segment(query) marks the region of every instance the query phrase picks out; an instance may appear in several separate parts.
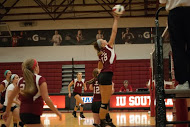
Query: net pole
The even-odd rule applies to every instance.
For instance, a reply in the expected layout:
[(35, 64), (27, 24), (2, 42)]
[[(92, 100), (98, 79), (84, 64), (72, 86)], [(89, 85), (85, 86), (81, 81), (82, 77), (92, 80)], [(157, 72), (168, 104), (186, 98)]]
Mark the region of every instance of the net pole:
[(150, 65), (149, 72), (150, 80), (149, 78), (150, 88), (149, 86), (150, 96), (151, 101), (150, 105), (151, 117), (155, 117), (155, 102), (154, 104), (155, 100), (155, 89), (153, 81), (154, 79), (154, 60), (155, 56), (154, 58), (155, 53), (155, 49), (153, 48), (151, 53), (150, 54)]
[(159, 22), (158, 17), (159, 13), (162, 9), (166, 9), (164, 7), (160, 7), (162, 8), (159, 8), (156, 14), (155, 24), (156, 26), (156, 39), (155, 43), (156, 63), (156, 69), (155, 78), (156, 94), (156, 127), (165, 127), (166, 125), (166, 110), (165, 103), (164, 98), (165, 100), (164, 94), (165, 96), (164, 89), (164, 81), (163, 64), (163, 47), (162, 38), (160, 34), (159, 36)]

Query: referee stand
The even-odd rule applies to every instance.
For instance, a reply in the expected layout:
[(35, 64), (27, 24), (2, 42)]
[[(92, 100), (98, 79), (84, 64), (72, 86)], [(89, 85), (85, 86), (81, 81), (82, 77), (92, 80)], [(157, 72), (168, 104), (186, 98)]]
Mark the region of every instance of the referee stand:
[[(159, 23), (158, 16), (160, 11), (165, 9), (165, 7), (160, 7), (156, 13), (155, 26), (156, 24), (156, 37), (155, 48), (156, 56), (155, 54), (156, 60), (155, 58), (156, 68), (155, 78), (156, 94), (156, 127), (164, 127), (168, 124), (177, 124), (176, 127), (187, 127), (190, 122), (189, 120), (188, 122), (188, 111), (186, 98), (190, 98), (190, 90), (178, 90), (172, 89), (164, 90), (164, 82), (163, 55), (163, 48), (162, 37), (163, 36), (159, 35)], [(176, 99), (175, 103), (176, 113), (176, 120), (178, 121), (167, 121), (166, 118), (166, 108), (164, 99), (165, 99), (168, 98)]]

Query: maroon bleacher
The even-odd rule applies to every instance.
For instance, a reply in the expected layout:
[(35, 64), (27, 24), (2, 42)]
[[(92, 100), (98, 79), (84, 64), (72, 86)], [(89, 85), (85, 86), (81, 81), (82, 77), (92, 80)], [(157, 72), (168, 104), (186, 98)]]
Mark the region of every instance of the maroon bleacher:
[[(128, 80), (131, 85), (133, 86), (133, 89), (135, 92), (136, 88), (141, 88), (146, 86), (146, 82), (147, 82), (149, 78), (149, 74), (150, 60), (118, 60), (116, 66), (115, 73), (114, 71), (113, 81), (115, 84), (115, 91), (118, 92), (120, 88), (123, 84), (124, 79), (125, 80)], [(92, 78), (92, 71), (96, 66), (97, 68), (97, 62), (93, 62), (95, 63), (86, 63), (85, 66), (85, 75), (86, 80), (90, 80), (88, 79)]]
[[(114, 84), (115, 82), (115, 91), (118, 92), (123, 83), (124, 80), (128, 80), (130, 82), (128, 83), (132, 85), (134, 91), (138, 88), (144, 88), (146, 85), (146, 83), (149, 79), (149, 74), (150, 60), (146, 59), (147, 60), (117, 60), (116, 68), (114, 73), (113, 80)], [(49, 93), (59, 93), (62, 87), (62, 65), (67, 65), (73, 63), (70, 61), (61, 61), (57, 62), (39, 62), (40, 70), (40, 75), (44, 76), (46, 78), (48, 86)], [(5, 70), (9, 69), (14, 73), (19, 74), (17, 75), (22, 76), (21, 65), (20, 61), (19, 63), (0, 63), (0, 78), (1, 82), (4, 79), (3, 74)], [(97, 67), (97, 61), (75, 61), (74, 64), (85, 64), (85, 80), (88, 80), (92, 78), (92, 73), (93, 69)], [(168, 71), (168, 60), (164, 60), (165, 71)], [(169, 78), (169, 74), (165, 74), (165, 79)], [(89, 92), (89, 91), (90, 90), (86, 91)]]

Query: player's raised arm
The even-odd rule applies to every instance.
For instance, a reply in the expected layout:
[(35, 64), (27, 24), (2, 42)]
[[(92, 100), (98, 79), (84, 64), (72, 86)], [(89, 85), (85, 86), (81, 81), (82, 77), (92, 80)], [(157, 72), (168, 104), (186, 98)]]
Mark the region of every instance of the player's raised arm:
[(110, 39), (108, 43), (112, 48), (115, 41), (117, 33), (118, 23), (119, 16), (117, 16), (113, 14), (114, 18), (114, 22), (112, 27), (112, 31)]

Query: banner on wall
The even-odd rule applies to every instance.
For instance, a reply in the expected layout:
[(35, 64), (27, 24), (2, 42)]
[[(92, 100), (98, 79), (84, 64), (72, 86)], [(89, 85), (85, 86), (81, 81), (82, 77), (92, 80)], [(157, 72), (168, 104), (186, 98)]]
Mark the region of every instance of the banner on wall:
[[(150, 107), (150, 103), (151, 99), (149, 94), (145, 95), (147, 94), (135, 94), (131, 95), (112, 95), (110, 99), (110, 108), (133, 108), (146, 107)], [(173, 100), (171, 99), (165, 99), (165, 103), (166, 107), (173, 107)]]
[(81, 96), (82, 99), (84, 103), (92, 103), (93, 99), (93, 96)]
[[(142, 107), (146, 108), (150, 107), (150, 95), (148, 94), (128, 94), (124, 95), (112, 95), (110, 99), (110, 108), (142, 108)], [(50, 95), (50, 97), (55, 107), (59, 109), (62, 109), (66, 108), (66, 103), (71, 103), (69, 102), (70, 101), (66, 102), (65, 95)], [(81, 96), (82, 99), (85, 104), (91, 104), (93, 100), (93, 96)], [(165, 99), (165, 103), (166, 107), (173, 107), (173, 100), (171, 99)], [(44, 104), (44, 108), (49, 108), (45, 103)], [(73, 106), (75, 105), (74, 103)]]
[[(65, 107), (65, 95), (51, 95), (49, 96), (53, 103), (56, 108), (60, 109), (64, 109)], [(48, 107), (44, 101), (44, 107), (42, 108), (49, 108), (49, 105)]]
[[(12, 37), (0, 37), (0, 47), (12, 47), (33, 46), (51, 46), (72, 45), (88, 45), (92, 44), (98, 39), (104, 39), (108, 41), (109, 41), (111, 33), (112, 28), (105, 28), (101, 29), (68, 29), (60, 30), (62, 29), (56, 30), (38, 30), (18, 31), (11, 31), (12, 33)], [(154, 35), (155, 28), (147, 27), (141, 27), (137, 28), (118, 28), (117, 36), (116, 39), (115, 43), (118, 44), (139, 44), (154, 43), (153, 39)], [(160, 28), (160, 32), (162, 33), (164, 29), (165, 28)]]

